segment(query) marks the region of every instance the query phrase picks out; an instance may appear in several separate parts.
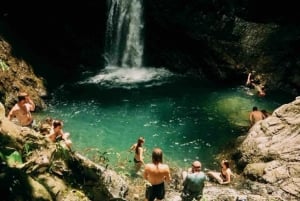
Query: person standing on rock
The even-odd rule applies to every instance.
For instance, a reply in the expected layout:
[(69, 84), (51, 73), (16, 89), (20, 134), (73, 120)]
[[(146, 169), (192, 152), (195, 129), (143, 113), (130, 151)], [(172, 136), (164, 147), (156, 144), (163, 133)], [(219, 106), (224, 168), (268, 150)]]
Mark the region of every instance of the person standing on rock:
[(171, 180), (170, 170), (168, 165), (167, 164), (163, 164), (163, 153), (161, 149), (159, 148), (155, 148), (152, 153), (152, 163), (149, 163), (145, 165), (144, 172), (144, 179), (145, 179), (150, 183), (146, 188), (146, 200), (149, 201), (154, 201), (154, 200), (158, 201), (164, 199), (165, 193), (165, 185), (164, 187), (165, 182), (170, 182)]
[(250, 124), (252, 126), (257, 122), (263, 119), (264, 119), (265, 116), (264, 115), (261, 111), (260, 112), (256, 106), (254, 106), (252, 110), (252, 111), (249, 116)]
[(22, 126), (30, 127), (32, 126), (34, 122), (31, 112), (35, 110), (35, 105), (27, 93), (26, 93), (23, 92), (18, 95), (18, 101), (13, 107), (8, 114), (8, 119), (11, 120), (15, 118), (17, 119), (19, 124)]

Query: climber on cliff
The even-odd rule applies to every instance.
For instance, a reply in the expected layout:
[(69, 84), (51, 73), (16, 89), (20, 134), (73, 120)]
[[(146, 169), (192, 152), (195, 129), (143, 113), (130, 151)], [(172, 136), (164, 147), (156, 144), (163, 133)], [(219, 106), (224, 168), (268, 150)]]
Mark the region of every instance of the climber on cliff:
[(260, 82), (259, 81), (255, 81), (255, 80), (252, 75), (252, 73), (249, 73), (247, 78), (246, 85), (247, 86), (254, 87), (254, 88), (257, 92), (259, 97), (260, 95), (261, 97), (266, 95), (265, 90), (265, 89), (264, 85), (260, 84)]

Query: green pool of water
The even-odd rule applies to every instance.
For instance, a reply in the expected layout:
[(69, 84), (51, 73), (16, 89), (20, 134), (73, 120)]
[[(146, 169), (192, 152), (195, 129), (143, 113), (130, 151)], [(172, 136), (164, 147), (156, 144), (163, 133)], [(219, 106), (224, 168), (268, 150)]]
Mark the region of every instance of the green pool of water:
[(73, 149), (82, 153), (95, 160), (100, 158), (94, 154), (97, 153), (105, 157), (109, 166), (118, 170), (127, 171), (133, 166), (133, 153), (128, 152), (130, 146), (141, 136), (145, 137), (145, 162), (151, 162), (151, 152), (154, 147), (159, 147), (163, 149), (165, 162), (178, 167), (188, 167), (194, 159), (202, 161), (204, 167), (211, 167), (215, 161), (214, 156), (230, 142), (247, 131), (249, 127), (248, 116), (254, 105), (271, 112), (279, 106), (292, 100), (289, 96), (270, 94), (262, 98), (252, 94), (243, 86), (229, 87), (214, 85), (210, 83), (201, 81), (196, 78), (188, 76), (172, 76), (167, 78), (159, 78), (151, 82), (140, 84), (126, 83), (126, 87), (108, 82), (100, 81), (69, 83), (60, 87), (53, 92), (48, 103), (48, 109), (39, 115), (43, 117), (48, 116), (64, 121), (64, 132), (70, 132), (73, 143)]

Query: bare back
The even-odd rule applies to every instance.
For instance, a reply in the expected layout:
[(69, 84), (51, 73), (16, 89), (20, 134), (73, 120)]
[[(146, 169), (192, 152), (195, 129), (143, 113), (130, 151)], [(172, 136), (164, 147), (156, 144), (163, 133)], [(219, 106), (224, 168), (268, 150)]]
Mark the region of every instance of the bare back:
[(263, 113), (260, 111), (252, 111), (250, 114), (250, 118), (249, 116), (251, 124), (252, 125), (256, 123), (256, 122), (263, 119), (264, 117)]
[(169, 166), (168, 165), (159, 163), (160, 164), (147, 164), (145, 165), (144, 174), (144, 178), (149, 181), (152, 185), (157, 185), (162, 183), (165, 181), (170, 182), (171, 179)]

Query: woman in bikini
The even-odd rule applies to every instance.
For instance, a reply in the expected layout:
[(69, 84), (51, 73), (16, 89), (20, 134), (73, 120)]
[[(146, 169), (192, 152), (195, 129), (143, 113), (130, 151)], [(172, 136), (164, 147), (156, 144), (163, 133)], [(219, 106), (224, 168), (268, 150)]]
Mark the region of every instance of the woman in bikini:
[(221, 163), (221, 172), (211, 171), (207, 172), (207, 175), (211, 178), (215, 179), (221, 184), (229, 184), (231, 181), (231, 176), (233, 176), (233, 174), (229, 166), (229, 161), (227, 160), (222, 160)]
[(144, 163), (144, 159), (143, 154), (144, 150), (143, 147), (142, 147), (145, 141), (146, 140), (142, 137), (140, 137), (137, 141), (137, 143), (133, 144), (130, 149), (130, 150), (135, 152), (134, 159), (134, 160), (136, 171), (137, 172), (139, 171), (141, 167)]

